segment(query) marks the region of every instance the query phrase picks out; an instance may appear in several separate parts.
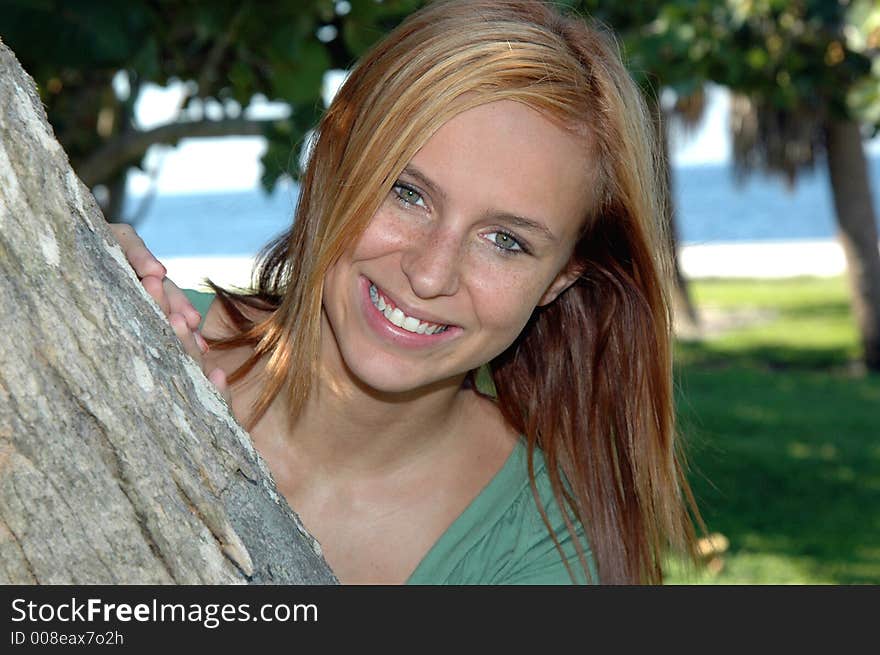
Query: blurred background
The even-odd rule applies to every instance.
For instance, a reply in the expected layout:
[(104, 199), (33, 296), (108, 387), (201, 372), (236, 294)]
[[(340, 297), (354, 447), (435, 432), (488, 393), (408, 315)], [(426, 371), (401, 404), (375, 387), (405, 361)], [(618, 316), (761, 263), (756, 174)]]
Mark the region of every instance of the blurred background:
[[(676, 266), (676, 382), (679, 423), (688, 455), (691, 480), (709, 532), (701, 542), (706, 566), (696, 573), (671, 562), (670, 583), (747, 584), (880, 584), (880, 261), (875, 194), (880, 185), (880, 7), (876, 0), (693, 0), (629, 2), (561, 0), (557, 3), (612, 27), (651, 110), (658, 139), (665, 149)], [(298, 175), (309, 132), (356, 58), (422, 2), (415, 0), (188, 1), (0, 0), (0, 36), (36, 81), (51, 122), (78, 175), (92, 189), (109, 221), (132, 223), (181, 286), (198, 287), (205, 275), (223, 284), (248, 286), (250, 263), (262, 245), (289, 225), (296, 204)]]

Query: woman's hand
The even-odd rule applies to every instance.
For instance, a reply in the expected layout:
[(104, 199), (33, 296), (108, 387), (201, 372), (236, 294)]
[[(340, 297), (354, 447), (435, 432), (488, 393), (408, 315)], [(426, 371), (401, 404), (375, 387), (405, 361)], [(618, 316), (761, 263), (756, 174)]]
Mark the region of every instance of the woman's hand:
[(156, 302), (169, 320), (173, 314), (181, 314), (190, 330), (197, 330), (201, 320), (201, 316), (178, 287), (166, 276), (167, 270), (152, 254), (132, 227), (124, 224), (110, 224), (109, 227), (120, 244), (128, 261), (147, 292)]
[(110, 229), (120, 244), (127, 259), (147, 292), (156, 302), (164, 313), (185, 350), (202, 368), (210, 380), (231, 406), (231, 395), (224, 371), (217, 367), (206, 367), (205, 356), (210, 348), (198, 330), (202, 317), (189, 301), (183, 291), (166, 276), (167, 270), (153, 255), (131, 226), (123, 224), (109, 224)]

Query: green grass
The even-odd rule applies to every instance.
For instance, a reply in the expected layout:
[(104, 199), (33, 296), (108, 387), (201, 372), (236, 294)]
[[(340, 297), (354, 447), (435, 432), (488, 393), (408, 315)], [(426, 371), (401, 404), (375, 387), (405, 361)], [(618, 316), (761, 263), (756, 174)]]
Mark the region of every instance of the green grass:
[(676, 353), (678, 423), (687, 445), (692, 485), (709, 531), (723, 533), (730, 546), (717, 562), (721, 571), (693, 574), (672, 566), (669, 583), (754, 584), (880, 584), (880, 375), (865, 375), (857, 365), (860, 351), (845, 279), (800, 278), (776, 281), (703, 280), (694, 282), (692, 290), (699, 308), (776, 310), (776, 317), (751, 326), (743, 326), (700, 341), (678, 341)]

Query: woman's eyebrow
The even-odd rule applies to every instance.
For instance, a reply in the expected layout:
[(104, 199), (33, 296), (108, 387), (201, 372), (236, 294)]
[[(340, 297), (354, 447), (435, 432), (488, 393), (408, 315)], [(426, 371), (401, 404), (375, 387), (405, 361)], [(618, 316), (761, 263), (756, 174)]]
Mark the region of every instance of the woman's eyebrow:
[(555, 242), (556, 238), (549, 228), (539, 221), (512, 214), (501, 212), (492, 215), (497, 220), (507, 222), (519, 228), (534, 232), (551, 242)]
[(432, 194), (442, 199), (446, 198), (445, 192), (420, 171), (410, 164), (403, 169), (402, 173), (414, 178), (422, 185), (428, 189)]
[[(490, 214), (494, 220), (504, 221), (516, 227), (536, 233), (548, 241), (553, 242), (557, 240), (555, 236), (546, 225), (540, 221), (505, 212), (492, 212)], [(403, 169), (402, 173), (417, 180), (417, 182), (429, 190), (432, 194), (445, 201), (446, 197), (445, 192), (424, 174), (410, 163)]]

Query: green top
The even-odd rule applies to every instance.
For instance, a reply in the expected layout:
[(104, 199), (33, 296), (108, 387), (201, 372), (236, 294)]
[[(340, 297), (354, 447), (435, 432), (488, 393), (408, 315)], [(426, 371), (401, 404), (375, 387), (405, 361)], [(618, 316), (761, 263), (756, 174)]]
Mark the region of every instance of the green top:
[[(528, 479), (527, 466), (527, 451), (524, 440), (520, 439), (504, 466), (444, 533), (424, 557), (408, 580), (406, 584), (489, 584), (528, 584), (555, 585), (572, 583), (561, 557), (538, 511)], [(578, 583), (582, 584), (587, 581), (577, 557), (575, 546), (553, 496), (544, 459), (540, 451), (535, 450), (535, 474), (539, 496)], [(593, 580), (597, 579), (591, 553), (586, 551), (587, 560)], [(582, 544), (587, 543), (581, 529), (578, 536)]]
[[(526, 444), (521, 438), (504, 465), (477, 496), (446, 530), (423, 558), (406, 582), (413, 585), (520, 584), (536, 584), (551, 585), (572, 583), (558, 550), (540, 515), (528, 480)], [(539, 497), (578, 583), (586, 583), (574, 543), (553, 495), (545, 461), (539, 449), (534, 453), (536, 482)], [(187, 295), (204, 317), (213, 298), (213, 294), (186, 290)], [(597, 579), (595, 565), (590, 551), (585, 550), (593, 581)], [(580, 543), (586, 544), (583, 530), (578, 523)]]
[(202, 324), (208, 312), (208, 310), (215, 297), (214, 292), (205, 292), (189, 289), (183, 289), (184, 293), (195, 308), (202, 316)]

